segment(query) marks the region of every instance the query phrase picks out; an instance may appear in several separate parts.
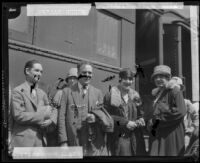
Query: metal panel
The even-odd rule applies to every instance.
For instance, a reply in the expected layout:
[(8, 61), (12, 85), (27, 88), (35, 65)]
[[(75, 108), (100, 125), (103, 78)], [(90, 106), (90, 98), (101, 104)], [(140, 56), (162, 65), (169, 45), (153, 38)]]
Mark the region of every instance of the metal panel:
[(32, 44), (33, 34), (34, 18), (35, 17), (29, 17), (25, 16), (27, 15), (26, 7), (21, 7), (21, 11), (20, 15), (16, 18), (14, 19), (10, 19), (8, 20), (9, 34), (9, 38), (13, 38), (11, 39), (16, 40)]
[(122, 20), (122, 41), (121, 58), (121, 67), (128, 67), (135, 71), (135, 40), (135, 24), (133, 24), (124, 20)]
[(178, 61), (179, 45), (179, 41), (178, 30), (178, 26), (176, 25), (169, 24), (165, 24), (163, 25), (164, 29), (163, 43), (164, 57), (164, 64), (170, 66), (172, 70), (172, 75), (177, 76), (179, 76)]
[(93, 39), (93, 34), (94, 36), (93, 29), (94, 29), (92, 17), (93, 13), (91, 13), (87, 16), (74, 16), (52, 17), (37, 17), (36, 20), (35, 37), (34, 44), (40, 47), (46, 48), (48, 49), (66, 53), (71, 55), (85, 57), (89, 59), (92, 59), (93, 55), (92, 50), (92, 46), (91, 46)]
[(133, 9), (108, 9), (110, 10), (106, 10), (117, 15), (123, 18), (123, 19), (127, 19), (125, 20), (132, 22), (130, 23), (135, 23), (135, 10)]
[[(12, 89), (18, 85), (25, 81), (25, 77), (23, 71), (25, 63), (29, 60), (34, 59), (40, 61), (43, 67), (44, 72), (39, 85), (44, 91), (48, 92), (48, 88), (54, 84), (57, 80), (59, 78), (65, 78), (69, 69), (72, 67), (76, 67), (76, 64), (69, 62), (59, 60), (45, 57), (21, 51), (9, 49), (9, 84), (11, 88)], [(104, 94), (108, 91), (109, 85), (113, 85), (117, 84), (119, 78), (115, 78), (111, 81), (106, 82), (102, 82), (102, 79), (103, 80), (109, 76), (118, 75), (115, 73), (109, 72), (102, 69), (96, 69), (95, 67), (92, 82), (93, 85), (100, 89), (101, 89)]]
[(182, 66), (183, 76), (185, 80), (184, 79), (185, 91), (185, 98), (192, 99), (192, 68), (193, 68), (191, 58), (191, 42), (190, 31), (187, 31), (187, 30), (183, 28), (182, 33), (182, 58), (181, 63), (182, 61)]

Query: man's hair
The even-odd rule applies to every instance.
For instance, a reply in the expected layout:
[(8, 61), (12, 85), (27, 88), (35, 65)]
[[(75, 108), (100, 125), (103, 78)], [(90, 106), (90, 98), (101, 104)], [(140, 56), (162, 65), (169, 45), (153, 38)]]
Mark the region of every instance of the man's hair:
[(91, 65), (89, 66), (93, 67), (93, 64), (91, 62), (87, 61), (81, 61), (77, 64), (77, 68), (79, 72), (80, 70), (80, 68), (84, 65)]
[(40, 64), (42, 64), (37, 60), (29, 60), (31, 61), (27, 61), (24, 67), (24, 73), (26, 76), (26, 69), (29, 68), (29, 69), (33, 67), (33, 65), (37, 63)]

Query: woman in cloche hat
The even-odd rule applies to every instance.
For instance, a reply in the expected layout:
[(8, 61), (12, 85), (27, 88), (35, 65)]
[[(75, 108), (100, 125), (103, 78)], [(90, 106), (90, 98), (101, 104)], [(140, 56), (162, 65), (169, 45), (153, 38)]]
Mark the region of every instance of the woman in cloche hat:
[(184, 99), (181, 90), (177, 87), (169, 87), (169, 82), (171, 78), (171, 70), (169, 66), (163, 65), (159, 65), (154, 68), (154, 71), (151, 78), (157, 88), (152, 91), (152, 95), (156, 98), (153, 102), (152, 118), (149, 121), (147, 125), (150, 132), (150, 149), (149, 154), (152, 156), (183, 156), (185, 148), (184, 145), (184, 126), (183, 119), (186, 113), (186, 109)]

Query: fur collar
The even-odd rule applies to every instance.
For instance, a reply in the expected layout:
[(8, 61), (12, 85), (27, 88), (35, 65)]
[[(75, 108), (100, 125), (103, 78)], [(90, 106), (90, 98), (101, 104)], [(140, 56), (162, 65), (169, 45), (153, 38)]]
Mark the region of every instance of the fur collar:
[[(165, 88), (166, 89), (171, 89), (171, 90), (175, 88), (176, 87), (180, 89), (180, 85), (177, 84), (174, 80), (170, 80), (167, 84)], [(158, 94), (161, 89), (162, 88), (157, 88), (159, 87), (155, 88), (152, 90), (152, 95), (155, 96)]]
[[(119, 84), (118, 86), (116, 86), (112, 87), (110, 91), (111, 93), (111, 105), (118, 107), (122, 104), (121, 93), (121, 89)], [(131, 87), (128, 92), (128, 96), (130, 100), (131, 99), (133, 101), (140, 99), (139, 93), (133, 89)]]

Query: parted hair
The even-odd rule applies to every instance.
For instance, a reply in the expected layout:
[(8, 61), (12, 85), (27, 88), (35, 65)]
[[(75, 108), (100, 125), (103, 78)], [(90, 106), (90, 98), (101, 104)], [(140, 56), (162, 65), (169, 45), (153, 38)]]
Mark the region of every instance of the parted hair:
[(84, 65), (91, 65), (89, 66), (94, 67), (92, 63), (88, 61), (81, 61), (77, 64), (77, 68), (79, 72), (80, 70), (80, 68)]
[(26, 68), (30, 68), (29, 69), (33, 67), (33, 65), (37, 63), (42, 64), (37, 60), (30, 60), (28, 61), (27, 61), (24, 67), (24, 73), (26, 76)]

